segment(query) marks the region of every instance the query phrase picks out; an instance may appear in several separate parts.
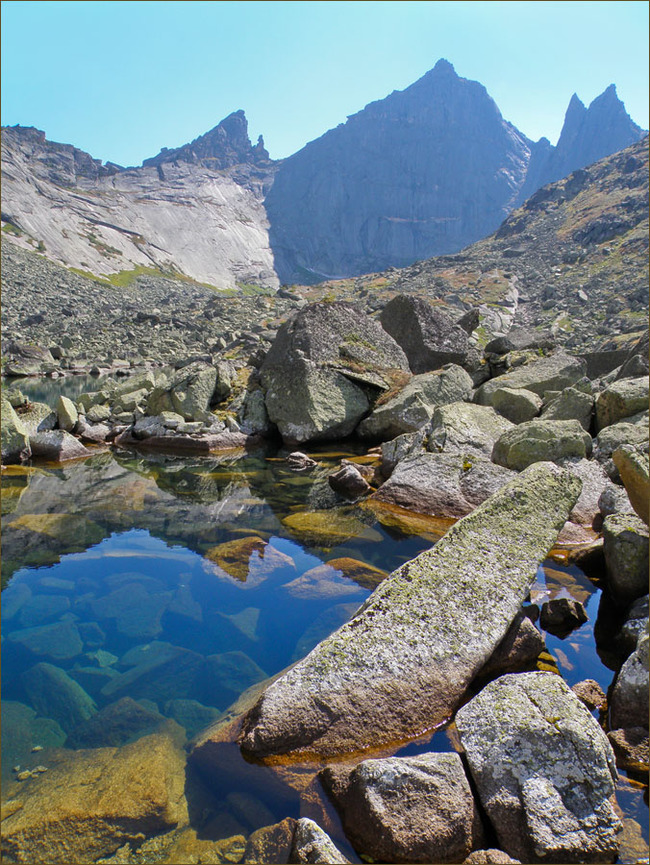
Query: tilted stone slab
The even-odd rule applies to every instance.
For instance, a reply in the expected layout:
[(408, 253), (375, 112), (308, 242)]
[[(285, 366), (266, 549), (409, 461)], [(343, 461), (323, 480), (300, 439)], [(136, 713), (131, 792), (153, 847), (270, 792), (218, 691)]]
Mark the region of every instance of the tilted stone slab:
[(399, 568), (372, 594), (351, 620), (318, 645), (307, 657), (268, 687), (244, 720), (240, 742), (243, 752), (260, 757), (293, 752), (327, 756), (372, 748), (412, 737), (448, 719), (471, 680), (502, 640), (533, 583), (538, 566), (552, 546), (580, 492), (581, 481), (550, 464), (536, 464), (525, 471), (452, 528), (435, 546)]
[(542, 396), (547, 390), (561, 390), (572, 385), (585, 375), (586, 363), (581, 359), (559, 353), (516, 367), (505, 374), (497, 377), (483, 384), (476, 394), (475, 401), (482, 405), (491, 405), (493, 396), (496, 391), (505, 387), (517, 390), (522, 388)]
[(495, 829), (502, 848), (521, 862), (614, 862), (618, 851), (616, 835), (621, 826), (608, 798), (614, 793), (616, 773), (614, 756), (606, 736), (592, 715), (557, 674), (542, 672), (509, 674), (491, 683), (457, 713), (456, 722), (471, 771), (483, 805)]

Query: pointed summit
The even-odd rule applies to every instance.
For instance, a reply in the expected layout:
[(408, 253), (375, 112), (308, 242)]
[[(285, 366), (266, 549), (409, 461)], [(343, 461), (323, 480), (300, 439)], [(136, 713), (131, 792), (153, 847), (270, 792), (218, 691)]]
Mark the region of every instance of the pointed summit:
[(199, 163), (219, 170), (243, 163), (256, 164), (269, 161), (269, 155), (264, 146), (262, 136), (258, 141), (257, 145), (253, 146), (249, 138), (247, 120), (244, 111), (240, 109), (230, 114), (211, 130), (190, 143), (174, 149), (163, 148), (157, 156), (144, 160), (143, 167), (156, 166), (172, 162)]
[(436, 63), (431, 72), (439, 74), (452, 74), (457, 77), (453, 64), (444, 58), (440, 58)]

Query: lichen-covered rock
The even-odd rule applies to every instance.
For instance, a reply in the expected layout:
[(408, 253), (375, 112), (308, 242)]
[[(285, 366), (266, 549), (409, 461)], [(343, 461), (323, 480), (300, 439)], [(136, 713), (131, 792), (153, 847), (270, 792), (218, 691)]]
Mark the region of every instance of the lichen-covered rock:
[(67, 460), (88, 457), (93, 453), (67, 431), (60, 429), (40, 432), (30, 436), (30, 444), (33, 456), (53, 462), (62, 462)]
[(479, 674), (481, 678), (492, 678), (499, 675), (524, 669), (535, 662), (541, 652), (545, 650), (544, 639), (529, 617), (522, 610), (514, 620), (507, 633)]
[(380, 316), (381, 325), (395, 340), (405, 352), (412, 372), (416, 374), (438, 369), (445, 364), (450, 363), (462, 365), (466, 362), (469, 347), (468, 334), (463, 328), (456, 324), (442, 311), (433, 307), (425, 298), (397, 294), (384, 308)]
[(49, 431), (54, 429), (57, 423), (57, 414), (50, 406), (44, 403), (36, 402), (32, 402), (24, 409), (19, 411), (20, 420), (27, 433), (30, 438), (39, 432)]
[(356, 430), (360, 438), (385, 441), (406, 433), (411, 433), (425, 426), (431, 418), (435, 407), (449, 404), (468, 398), (472, 391), (472, 379), (465, 370), (455, 364), (448, 364), (441, 370), (414, 376), (397, 395), (387, 402), (375, 408), (371, 415), (363, 420)]
[(477, 392), (475, 401), (482, 405), (491, 405), (494, 392), (505, 387), (513, 389), (525, 389), (533, 392), (542, 397), (546, 391), (555, 390), (561, 390), (572, 385), (584, 376), (586, 369), (586, 362), (578, 358), (559, 352), (550, 356), (537, 359), (517, 367), (483, 384)]
[(641, 634), (638, 640), (636, 649), (625, 662), (619, 671), (611, 697), (610, 712), (610, 724), (613, 729), (624, 727), (642, 726), (648, 728), (649, 672), (648, 655), (649, 640), (647, 632)]
[(403, 434), (388, 442), (382, 443), (381, 448), (382, 453), (381, 468), (381, 472), (384, 477), (389, 477), (392, 472), (399, 461), (409, 454), (422, 452), (425, 435), (425, 430), (421, 429), (416, 432)]
[(603, 525), (604, 551), (607, 568), (607, 576), (608, 586), (612, 595), (619, 604), (626, 604), (647, 593), (649, 573), (648, 561), (649, 547), (649, 534), (648, 527), (640, 518), (633, 514), (613, 514), (605, 518)]
[(309, 865), (348, 865), (349, 861), (338, 849), (327, 833), (315, 822), (308, 818), (301, 818), (296, 822), (291, 852), (289, 862), (298, 865), (305, 863)]
[(1, 455), (3, 464), (20, 463), (30, 458), (31, 452), (27, 431), (8, 400), (3, 396), (1, 402), (0, 428), (1, 432)]
[(365, 760), (352, 769), (334, 767), (324, 770), (320, 777), (341, 815), (344, 830), (358, 853), (368, 855), (381, 862), (443, 863), (460, 861), (483, 841), (483, 829), (474, 798), (459, 755), (454, 753), (428, 753), (412, 757)]
[(650, 502), (650, 466), (648, 454), (628, 445), (624, 445), (613, 453), (612, 458), (615, 465), (618, 470), (628, 495), (631, 504), (638, 516), (647, 524), (649, 520)]
[(503, 467), (497, 466), (478, 456), (455, 453), (432, 453), (424, 452), (405, 457), (395, 467), (390, 477), (371, 497), (376, 500), (399, 506), (408, 510), (440, 517), (459, 517), (467, 514), (511, 479), (512, 473)]
[(606, 427), (619, 422), (638, 413), (648, 409), (649, 393), (649, 377), (645, 377), (621, 379), (612, 383), (599, 394), (596, 401), (596, 424), (598, 432)]
[(558, 397), (552, 400), (542, 410), (541, 417), (547, 420), (577, 420), (585, 430), (589, 431), (592, 422), (594, 406), (594, 399), (592, 395), (579, 390), (573, 387), (569, 387), (564, 389)]
[(59, 428), (68, 432), (72, 432), (78, 420), (78, 412), (74, 403), (67, 397), (60, 395), (57, 401), (56, 410)]
[(266, 436), (271, 432), (272, 426), (266, 408), (263, 390), (259, 388), (247, 391), (242, 405), (237, 415), (237, 419), (242, 432), (249, 434), (256, 434)]
[(448, 718), (468, 684), (502, 640), (534, 580), (538, 566), (554, 542), (580, 492), (580, 482), (555, 466), (539, 463), (517, 477), (467, 517), (455, 524), (435, 546), (399, 568), (375, 590), (353, 619), (317, 646), (308, 656), (268, 687), (244, 720), (240, 742), (244, 752), (258, 756), (300, 751), (329, 755), (361, 750), (411, 736)]
[(543, 404), (541, 396), (524, 388), (515, 389), (510, 387), (503, 386), (493, 390), (491, 397), (491, 406), (502, 416), (514, 424), (519, 424), (531, 420), (539, 414)]
[(538, 461), (556, 461), (571, 457), (583, 458), (591, 454), (592, 444), (591, 438), (578, 421), (549, 421), (537, 419), (519, 425), (503, 434), (496, 442), (492, 454), (492, 460), (498, 464), (519, 471)]
[(463, 402), (456, 402), (436, 408), (433, 414), (428, 438), (427, 449), (432, 452), (461, 453), (477, 454), (490, 459), (495, 442), (506, 432), (514, 427), (511, 422), (497, 413), (492, 407)]
[(80, 751), (49, 751), (48, 771), (25, 782), (22, 808), (3, 821), (2, 851), (16, 862), (45, 862), (50, 863), (89, 862), (110, 855), (127, 842), (141, 841), (142, 837), (165, 831), (188, 819), (184, 790), (185, 778), (185, 761), (183, 752), (166, 736), (152, 735), (120, 748), (98, 748)]
[(500, 845), (510, 855), (525, 862), (613, 862), (618, 854), (617, 834), (620, 823), (609, 800), (617, 777), (613, 753), (605, 735), (596, 721), (560, 677), (552, 673), (534, 672), (507, 675), (489, 684), (456, 714), (456, 724), (481, 801), (496, 831)]
[(571, 689), (585, 706), (591, 711), (598, 709), (599, 710), (605, 707), (607, 702), (605, 694), (599, 683), (592, 679), (586, 679), (574, 684)]
[(520, 865), (519, 860), (513, 858), (503, 851), (498, 849), (491, 848), (483, 850), (475, 850), (464, 860), (463, 865), (511, 865), (512, 862), (515, 865)]
[(204, 414), (208, 411), (215, 389), (217, 381), (217, 370), (212, 366), (199, 362), (195, 362), (177, 371), (170, 381), (171, 409), (180, 414), (187, 420), (202, 420)]
[(277, 426), (284, 439), (296, 443), (308, 441), (342, 438), (350, 434), (370, 408), (375, 397), (393, 385), (397, 372), (405, 382), (409, 364), (402, 350), (377, 322), (347, 303), (317, 303), (305, 307), (282, 325), (260, 369), (260, 379), (265, 392), (265, 402), (269, 417)]

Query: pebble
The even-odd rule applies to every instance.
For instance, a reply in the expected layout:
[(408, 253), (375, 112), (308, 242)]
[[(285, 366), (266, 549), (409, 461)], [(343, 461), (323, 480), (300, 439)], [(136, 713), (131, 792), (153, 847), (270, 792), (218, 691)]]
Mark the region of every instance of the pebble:
[(32, 748), (32, 753), (38, 752), (42, 750), (43, 750), (43, 746), (39, 745), (37, 745)]
[(38, 765), (32, 770), (32, 774), (37, 773), (42, 773), (48, 771), (48, 767), (42, 765)]
[(32, 777), (32, 773), (29, 769), (21, 772), (20, 771), (17, 775), (17, 780), (20, 781), (24, 781)]

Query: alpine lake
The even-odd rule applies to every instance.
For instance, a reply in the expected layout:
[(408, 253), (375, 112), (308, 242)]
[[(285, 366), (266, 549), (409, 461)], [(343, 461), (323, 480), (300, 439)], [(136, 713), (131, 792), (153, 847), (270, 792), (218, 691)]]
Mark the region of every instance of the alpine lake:
[[(327, 476), (337, 470), (341, 458), (371, 462), (363, 446), (351, 443), (307, 448), (318, 467), (301, 473), (290, 469), (277, 443), (252, 452), (234, 451), (199, 458), (153, 455), (104, 448), (88, 459), (59, 464), (33, 463), (9, 467), (2, 473), (2, 802), (14, 802), (39, 793), (33, 770), (47, 770), (49, 760), (74, 762), (78, 750), (100, 747), (125, 747), (156, 729), (173, 729), (188, 753), (193, 736), (222, 716), (241, 694), (305, 656), (322, 639), (348, 620), (383, 577), (436, 542), (448, 526), (432, 518), (344, 503), (329, 487)], [(272, 768), (245, 763), (234, 743), (226, 771), (209, 776), (188, 763), (185, 768), (191, 823), (199, 838), (211, 840), (249, 834), (264, 825), (306, 814), (298, 786), (284, 785), (281, 794)], [(536, 604), (553, 597), (572, 597), (585, 605), (589, 620), (563, 639), (545, 633), (548, 652), (539, 658), (539, 669), (558, 669), (569, 685), (594, 678), (606, 692), (614, 677), (616, 664), (595, 635), (607, 630), (608, 613), (598, 587), (557, 548), (539, 569), (530, 599)], [(619, 863), (634, 863), (648, 856), (648, 778), (620, 771), (616, 797), (624, 822)], [(73, 377), (17, 381), (27, 398), (55, 405), (59, 393), (72, 397), (97, 388), (98, 378)], [(128, 696), (143, 710), (136, 723), (89, 725), (87, 717)], [(397, 755), (453, 750), (457, 741), (452, 725), (394, 750)], [(344, 839), (338, 818), (322, 793), (330, 833), (351, 861), (360, 861)], [(85, 704), (72, 707), (60, 699), (62, 678), (82, 686)], [(47, 666), (48, 675), (33, 675), (36, 665)]]

